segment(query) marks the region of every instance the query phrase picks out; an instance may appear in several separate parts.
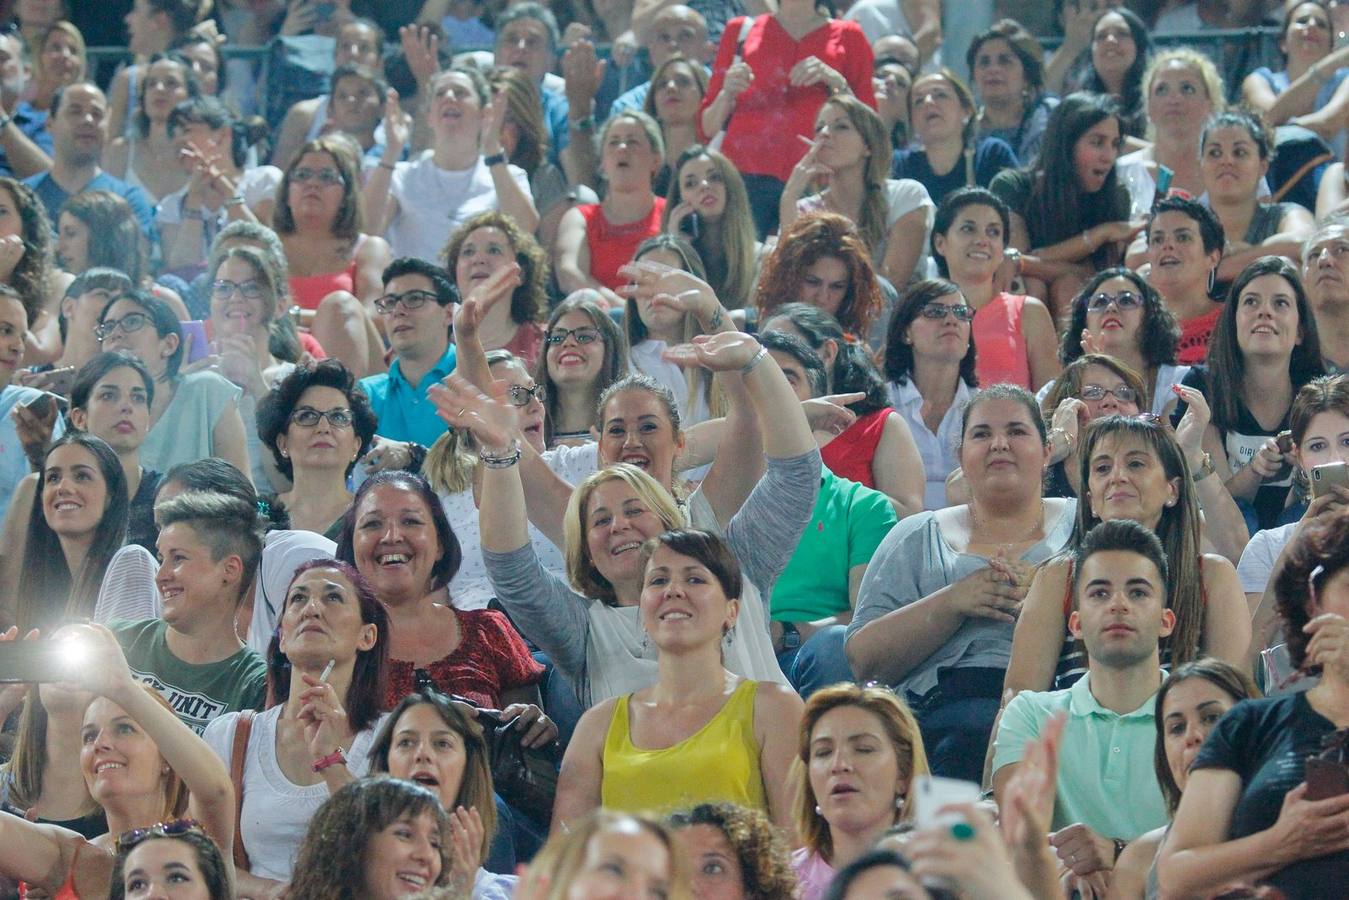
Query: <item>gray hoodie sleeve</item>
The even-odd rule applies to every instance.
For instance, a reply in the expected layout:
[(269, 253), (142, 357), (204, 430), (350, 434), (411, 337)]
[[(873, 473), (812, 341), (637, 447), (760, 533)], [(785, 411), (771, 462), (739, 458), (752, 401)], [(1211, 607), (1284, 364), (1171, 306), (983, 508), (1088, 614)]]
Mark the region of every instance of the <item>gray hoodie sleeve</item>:
[(727, 527), (725, 538), (740, 562), (746, 577), (755, 584), (765, 598), (770, 596), (775, 582), (794, 554), (801, 537), (811, 518), (820, 487), (822, 461), (818, 449), (797, 456), (785, 458), (766, 457), (766, 472)]
[(589, 629), (588, 606), (591, 601), (570, 589), (559, 578), (544, 570), (530, 542), (518, 549), (504, 553), (482, 550), (487, 573), (498, 598), (524, 635), (546, 653), (555, 665), (581, 693), (586, 677), (586, 653)]

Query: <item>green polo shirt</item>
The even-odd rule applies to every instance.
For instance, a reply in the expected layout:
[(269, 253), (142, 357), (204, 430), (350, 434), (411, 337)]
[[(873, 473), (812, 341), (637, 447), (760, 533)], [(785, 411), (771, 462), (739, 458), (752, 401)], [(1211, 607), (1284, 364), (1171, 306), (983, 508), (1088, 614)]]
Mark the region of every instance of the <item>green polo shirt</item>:
[(1156, 738), (1155, 694), (1136, 710), (1122, 715), (1102, 707), (1089, 689), (1090, 672), (1066, 690), (1047, 692), (1022, 692), (1006, 705), (995, 740), (993, 771), (1021, 761), (1026, 743), (1039, 736), (1043, 726), (1057, 712), (1067, 710), (1068, 716), (1060, 746), (1056, 801), (1052, 827), (1056, 830), (1080, 822), (1104, 837), (1129, 841), (1168, 822), (1164, 800), (1156, 778), (1153, 761)]
[(866, 565), (897, 520), (893, 505), (885, 494), (829, 472), (827, 468), (823, 470), (820, 490), (810, 520), (792, 557), (774, 585), (771, 597), (771, 616), (772, 620), (792, 622), (812, 621), (846, 612), (851, 608), (848, 587), (848, 573), (853, 567)]

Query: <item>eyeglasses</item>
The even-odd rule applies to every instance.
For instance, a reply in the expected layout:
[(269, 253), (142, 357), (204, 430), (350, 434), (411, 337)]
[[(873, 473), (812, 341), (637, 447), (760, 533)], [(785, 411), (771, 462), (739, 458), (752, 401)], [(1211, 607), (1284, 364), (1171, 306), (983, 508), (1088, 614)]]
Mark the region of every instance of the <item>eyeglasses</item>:
[(574, 329), (556, 328), (549, 332), (545, 339), (546, 343), (551, 346), (562, 345), (570, 335), (578, 345), (586, 345), (601, 339), (602, 335), (598, 329), (591, 327), (581, 327)]
[(1105, 292), (1097, 293), (1086, 300), (1086, 310), (1093, 312), (1105, 311), (1112, 303), (1119, 311), (1127, 311), (1140, 308), (1143, 302), (1142, 297), (1130, 291), (1125, 291), (1113, 295)]
[(970, 322), (976, 313), (971, 307), (965, 304), (950, 305), (939, 303), (925, 303), (919, 309), (919, 314), (926, 319), (939, 320), (945, 318), (948, 314), (963, 322)]
[(415, 289), (399, 294), (389, 293), (375, 300), (374, 304), (379, 312), (386, 315), (393, 313), (397, 305), (401, 303), (406, 310), (411, 311), (421, 308), (429, 302), (437, 302), (437, 295), (430, 291)]
[(100, 342), (104, 341), (109, 337), (120, 327), (123, 333), (129, 335), (142, 329), (151, 321), (149, 316), (143, 313), (132, 312), (119, 319), (106, 319), (94, 328), (94, 335)]
[(318, 425), (321, 419), (326, 418), (332, 427), (342, 429), (350, 428), (353, 424), (353, 415), (351, 410), (346, 408), (335, 408), (325, 411), (321, 411), (309, 406), (303, 406), (295, 409), (289, 419), (290, 423), (304, 427), (314, 427)]
[(518, 407), (524, 407), (528, 405), (531, 399), (536, 399), (542, 404), (546, 403), (546, 395), (545, 388), (541, 385), (536, 385), (531, 388), (515, 385), (510, 385), (507, 391), (507, 396), (511, 405)]
[(252, 280), (241, 282), (236, 282), (229, 280), (221, 279), (213, 282), (212, 287), (212, 295), (215, 299), (228, 300), (237, 293), (248, 300), (258, 300), (264, 296), (264, 287), (260, 282)]
[(174, 837), (189, 833), (204, 833), (200, 823), (193, 819), (185, 818), (155, 824), (151, 826), (122, 832), (116, 840), (117, 849), (124, 852), (135, 846), (150, 836)]
[(1086, 385), (1081, 388), (1079, 395), (1081, 399), (1095, 402), (1103, 399), (1107, 395), (1113, 396), (1117, 401), (1129, 403), (1137, 400), (1138, 395), (1133, 389), (1125, 385), (1119, 385), (1112, 389), (1105, 388), (1099, 385)]
[(345, 179), (339, 171), (332, 168), (313, 169), (302, 167), (294, 170), (291, 174), (291, 180), (296, 183), (305, 184), (312, 182), (317, 182), (322, 185), (327, 186), (339, 184), (345, 184)]

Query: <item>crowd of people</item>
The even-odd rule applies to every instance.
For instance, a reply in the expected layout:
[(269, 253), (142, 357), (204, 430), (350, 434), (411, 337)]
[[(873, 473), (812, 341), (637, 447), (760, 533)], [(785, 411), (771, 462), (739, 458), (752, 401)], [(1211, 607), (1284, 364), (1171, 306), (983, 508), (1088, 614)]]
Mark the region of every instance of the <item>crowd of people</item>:
[[(643, 0), (606, 4), (429, 0), (133, 0), (120, 32), (79, 0), (16, 0), (0, 49), (0, 897), (328, 900), (343, 898), (782, 900), (1333, 897), (1349, 872), (1349, 4), (1316, 0), (1227, 3), (1060, 0), (966, 33), (957, 5), (928, 0)], [(1265, 23), (1279, 48), (1262, 66), (1212, 40), (1180, 45), (1167, 34)], [(126, 45), (116, 68), (88, 59), (88, 46)], [(269, 46), (270, 64), (226, 50)]]

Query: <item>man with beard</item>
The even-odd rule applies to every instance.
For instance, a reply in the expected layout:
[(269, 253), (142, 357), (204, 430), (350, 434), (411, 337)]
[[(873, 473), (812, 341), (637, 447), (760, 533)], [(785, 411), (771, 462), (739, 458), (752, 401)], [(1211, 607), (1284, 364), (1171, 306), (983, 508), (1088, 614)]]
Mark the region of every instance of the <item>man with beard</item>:
[(1131, 520), (1113, 520), (1096, 525), (1082, 541), (1073, 562), (1072, 607), (1067, 625), (1074, 639), (1086, 645), (1088, 673), (1067, 690), (1020, 693), (1007, 703), (996, 734), (993, 759), (993, 785), (1000, 802), (1029, 742), (1037, 739), (1055, 716), (1067, 717), (1058, 754), (1057, 789), (1050, 840), (1064, 866), (1096, 887), (1102, 887), (1125, 843), (1167, 822), (1167, 813), (1152, 761), (1156, 738), (1155, 697), (1164, 677), (1160, 664), (1159, 640), (1172, 633), (1176, 619), (1167, 604), (1167, 558), (1155, 533)]
[(48, 121), (54, 149), (52, 168), (24, 181), (43, 201), (55, 232), (60, 210), (69, 197), (88, 191), (103, 190), (127, 199), (148, 239), (154, 240), (152, 204), (142, 190), (104, 172), (99, 163), (107, 138), (108, 102), (102, 90), (92, 83), (76, 83), (55, 92)]

